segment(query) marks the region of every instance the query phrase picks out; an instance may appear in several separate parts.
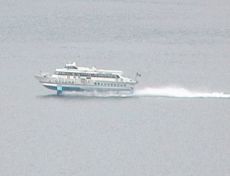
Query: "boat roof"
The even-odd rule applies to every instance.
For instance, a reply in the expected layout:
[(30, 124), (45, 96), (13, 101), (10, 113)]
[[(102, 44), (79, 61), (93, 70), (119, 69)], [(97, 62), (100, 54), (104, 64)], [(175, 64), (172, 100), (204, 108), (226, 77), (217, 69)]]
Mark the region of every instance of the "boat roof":
[(119, 70), (112, 70), (102, 69), (98, 69), (95, 67), (80, 67), (75, 64), (77, 63), (73, 63), (71, 64), (67, 64), (66, 63), (65, 68), (56, 69), (57, 72), (74, 72), (79, 73), (83, 72), (92, 73), (110, 74), (123, 74), (123, 72)]

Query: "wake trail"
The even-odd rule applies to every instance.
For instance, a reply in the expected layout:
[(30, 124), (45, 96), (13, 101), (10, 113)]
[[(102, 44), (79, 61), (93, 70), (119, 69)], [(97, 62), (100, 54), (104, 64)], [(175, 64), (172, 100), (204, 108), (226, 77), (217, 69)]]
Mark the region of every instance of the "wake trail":
[[(204, 92), (186, 89), (187, 88), (169, 87), (164, 87), (158, 88), (150, 87), (146, 87), (141, 89), (137, 89), (132, 93), (124, 93), (104, 92), (91, 92), (75, 93), (74, 95), (78, 96), (79, 97), (86, 97), (105, 98), (122, 98), (141, 97), (157, 97), (176, 98), (209, 98), (230, 99), (230, 94), (227, 94), (223, 92), (216, 92), (218, 91), (212, 92)], [(70, 97), (74, 94), (70, 94), (70, 96), (66, 93), (64, 97)]]
[(222, 92), (204, 92), (194, 91), (183, 88), (167, 87), (161, 88), (157, 88), (145, 87), (147, 88), (139, 89), (138, 91), (138, 89), (134, 91), (133, 96), (142, 97), (165, 97), (184, 98), (230, 98), (230, 94), (226, 94)]

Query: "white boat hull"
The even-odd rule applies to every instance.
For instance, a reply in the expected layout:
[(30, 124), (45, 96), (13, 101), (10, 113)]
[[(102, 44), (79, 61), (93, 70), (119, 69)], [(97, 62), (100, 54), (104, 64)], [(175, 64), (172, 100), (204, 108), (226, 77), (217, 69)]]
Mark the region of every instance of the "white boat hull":
[(81, 80), (73, 80), (75, 79), (63, 80), (55, 79), (38, 75), (36, 77), (40, 82), (43, 86), (49, 89), (57, 91), (57, 94), (61, 94), (64, 91), (81, 91), (96, 92), (94, 91), (103, 92), (128, 92), (133, 92), (135, 84), (135, 83), (114, 82), (105, 82), (105, 81), (99, 85), (95, 85), (95, 81), (89, 80), (85, 80), (84, 79), (83, 84)]
[(134, 87), (137, 83), (136, 78), (135, 80), (128, 78), (124, 76), (122, 71), (112, 70), (97, 69), (94, 67), (91, 68), (87, 67), (78, 67), (75, 62), (71, 64), (68, 64), (63, 68), (55, 70), (54, 74), (45, 73), (41, 73), (35, 76), (43, 86), (49, 89), (57, 91), (57, 94), (61, 94), (64, 91), (88, 91), (93, 92), (97, 91), (104, 92), (110, 91), (121, 92), (133, 92)]

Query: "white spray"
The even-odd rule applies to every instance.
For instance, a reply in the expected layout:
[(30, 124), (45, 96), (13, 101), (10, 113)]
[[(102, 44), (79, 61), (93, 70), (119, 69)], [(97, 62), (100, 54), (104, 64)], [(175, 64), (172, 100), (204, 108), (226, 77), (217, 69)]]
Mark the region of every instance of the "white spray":
[(184, 88), (165, 87), (163, 88), (154, 88), (146, 87), (148, 88), (139, 89), (135, 90), (134, 94), (133, 94), (134, 96), (143, 97), (143, 96), (148, 97), (158, 96), (159, 97), (167, 97), (184, 98), (230, 98), (230, 94), (226, 94), (222, 92), (205, 92), (191, 91)]

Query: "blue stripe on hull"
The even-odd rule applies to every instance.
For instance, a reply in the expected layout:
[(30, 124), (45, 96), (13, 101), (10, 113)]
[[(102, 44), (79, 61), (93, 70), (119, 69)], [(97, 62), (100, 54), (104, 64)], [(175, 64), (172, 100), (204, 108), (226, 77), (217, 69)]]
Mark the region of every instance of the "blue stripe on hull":
[[(63, 89), (60, 91), (96, 91), (94, 90), (101, 91), (132, 91), (132, 89), (111, 89), (101, 88), (93, 89), (95, 88), (89, 89), (90, 88), (83, 89), (79, 87), (70, 87), (62, 86), (61, 88)], [(56, 90), (57, 92), (57, 86), (46, 85), (42, 85), (45, 87), (52, 90)]]
[[(62, 87), (62, 91), (82, 91), (84, 90), (78, 87)], [(47, 88), (53, 90), (57, 90), (57, 87), (55, 86), (53, 86), (43, 85)]]

